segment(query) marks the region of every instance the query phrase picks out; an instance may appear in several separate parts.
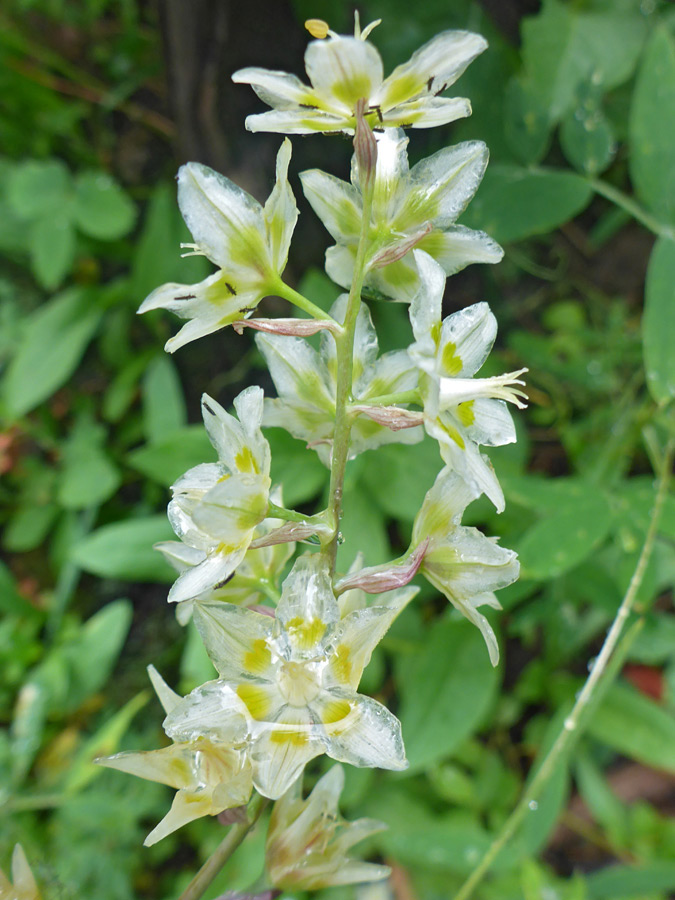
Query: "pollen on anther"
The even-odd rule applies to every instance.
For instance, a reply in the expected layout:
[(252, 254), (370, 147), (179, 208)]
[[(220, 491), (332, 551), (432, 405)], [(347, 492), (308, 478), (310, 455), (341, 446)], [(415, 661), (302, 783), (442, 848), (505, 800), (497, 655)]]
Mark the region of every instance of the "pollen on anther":
[(312, 18), (305, 21), (304, 26), (311, 36), (317, 39), (325, 39), (328, 35), (330, 29), (328, 23), (321, 19), (316, 18)]

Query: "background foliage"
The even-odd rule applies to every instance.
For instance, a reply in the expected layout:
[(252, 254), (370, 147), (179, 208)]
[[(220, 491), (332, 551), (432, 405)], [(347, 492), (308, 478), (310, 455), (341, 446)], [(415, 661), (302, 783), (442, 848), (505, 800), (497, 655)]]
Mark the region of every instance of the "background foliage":
[[(160, 745), (162, 714), (149, 690), (144, 667), (151, 662), (182, 692), (211, 676), (201, 644), (177, 625), (164, 599), (172, 575), (151, 544), (171, 536), (164, 512), (168, 486), (179, 473), (213, 456), (196, 411), (203, 389), (226, 404), (248, 381), (266, 379), (251, 339), (221, 332), (168, 358), (161, 348), (176, 324), (161, 312), (137, 320), (135, 310), (147, 292), (164, 281), (196, 282), (206, 274), (202, 259), (179, 260), (177, 243), (189, 238), (176, 208), (172, 174), (186, 156), (211, 164), (262, 197), (268, 192), (276, 141), (243, 133), (243, 116), (257, 101), (228, 83), (228, 73), (244, 63), (302, 71), (303, 19), (321, 14), (338, 31), (349, 31), (353, 8), (343, 1), (240, 4), (195, 0), (187, 20), (181, 2), (9, 0), (0, 16), (0, 218), (1, 504), (4, 562), (0, 567), (0, 866), (6, 866), (14, 841), (21, 840), (48, 898), (173, 898), (223, 835), (218, 823), (201, 819), (147, 851), (140, 842), (169, 802), (164, 788), (91, 766), (96, 755)], [(492, 671), (479, 635), (426, 586), (422, 602), (404, 612), (365, 672), (363, 686), (400, 715), (411, 766), (400, 775), (350, 770), (343, 812), (383, 818), (391, 827), (372, 841), (371, 851), (393, 865), (395, 898), (447, 898), (478, 860), (516, 800), (538, 752), (553, 739), (626, 588), (646, 531), (653, 495), (653, 470), (672, 420), (675, 362), (675, 8), (657, 0), (596, 0), (511, 2), (370, 0), (361, 6), (362, 21), (384, 17), (374, 37), (390, 70), (438, 30), (460, 26), (485, 33), (491, 48), (464, 75), (459, 87), (473, 102), (474, 116), (441, 134), (413, 133), (410, 150), (417, 159), (451, 142), (479, 137), (490, 145), (493, 163), (463, 222), (486, 230), (506, 247), (499, 267), (474, 267), (450, 280), (445, 312), (487, 298), (501, 325), (494, 372), (527, 365), (531, 407), (518, 417), (519, 443), (493, 452), (508, 508), (498, 517), (484, 499), (469, 508), (469, 519), (520, 552), (524, 576), (500, 594), (506, 611), (490, 617), (504, 649), (501, 667)], [(675, 499), (670, 496), (638, 606), (644, 625), (578, 745), (479, 894), (486, 899), (663, 900), (675, 890), (675, 791), (675, 618), (673, 614)], [(441, 462), (428, 441), (412, 448), (394, 445), (358, 458), (347, 471), (342, 568), (360, 548), (373, 564), (405, 548), (414, 515)], [(327, 486), (327, 472), (300, 443), (272, 429), (273, 480), (283, 480), (286, 502), (315, 508)], [(328, 306), (339, 292), (321, 271), (326, 238), (305, 206), (289, 274), (317, 304)], [(249, 840), (210, 893), (246, 886), (259, 873), (263, 830)], [(295, 173), (326, 154), (325, 168), (344, 175), (349, 144), (295, 140)], [(408, 345), (406, 311), (381, 304), (373, 310), (383, 350)]]

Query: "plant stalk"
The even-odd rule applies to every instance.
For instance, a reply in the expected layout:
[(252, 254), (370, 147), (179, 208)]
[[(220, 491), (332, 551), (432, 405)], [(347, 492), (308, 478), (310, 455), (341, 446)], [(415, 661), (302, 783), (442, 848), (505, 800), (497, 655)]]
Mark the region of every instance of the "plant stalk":
[(178, 900), (197, 900), (201, 897), (229, 859), (240, 845), (259, 818), (269, 801), (260, 795), (256, 795), (249, 805), (247, 822), (231, 826), (227, 835), (214, 852), (200, 869), (180, 896)]
[(528, 812), (537, 801), (553, 773), (558, 762), (581, 733), (582, 715), (595, 696), (599, 682), (609, 663), (620, 640), (625, 623), (633, 608), (654, 546), (661, 514), (667, 493), (675, 454), (675, 439), (668, 442), (663, 460), (653, 509), (642, 549), (628, 587), (600, 652), (594, 662), (589, 675), (570, 713), (565, 719), (564, 726), (520, 800), (480, 863), (455, 895), (454, 900), (468, 900), (489, 870), (498, 855), (516, 831)]

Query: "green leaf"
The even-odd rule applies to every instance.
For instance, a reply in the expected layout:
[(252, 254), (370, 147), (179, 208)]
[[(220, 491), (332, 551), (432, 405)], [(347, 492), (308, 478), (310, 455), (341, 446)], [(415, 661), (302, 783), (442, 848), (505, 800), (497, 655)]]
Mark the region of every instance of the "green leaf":
[(37, 505), (33, 502), (23, 502), (16, 510), (11, 517), (2, 535), (2, 547), (11, 552), (25, 552), (34, 549), (40, 545), (52, 526), (59, 512), (58, 507), (53, 503), (42, 503)]
[(162, 440), (154, 444), (148, 444), (129, 453), (126, 457), (128, 464), (152, 480), (168, 487), (189, 469), (201, 463), (214, 461), (215, 452), (202, 425), (194, 425), (183, 428), (167, 436)]
[(630, 151), (628, 155), (632, 182), (640, 199), (658, 215), (671, 222), (675, 221), (675, 42), (665, 27), (656, 28), (649, 42), (640, 67), (633, 96), (630, 120)]
[(592, 196), (592, 190), (584, 179), (574, 173), (550, 169), (530, 170), (513, 166), (492, 166), (488, 170), (476, 195), (466, 214), (462, 218), (462, 224), (485, 230), (500, 243), (507, 243), (521, 240), (532, 235), (546, 233), (573, 218), (587, 206)]
[(103, 526), (92, 533), (73, 547), (72, 560), (85, 571), (103, 577), (131, 581), (151, 581), (172, 582), (176, 574), (158, 551), (153, 550), (154, 543), (175, 538), (166, 517), (158, 516), (134, 519)]
[(75, 188), (74, 218), (77, 225), (86, 235), (103, 240), (114, 240), (124, 236), (132, 229), (136, 216), (136, 209), (130, 198), (110, 176), (101, 172), (88, 172), (77, 176)]
[(4, 563), (0, 562), (0, 611), (8, 615), (20, 615), (24, 617), (33, 618), (39, 615), (38, 610), (34, 607), (19, 593), (14, 577), (9, 569)]
[(648, 266), (645, 293), (645, 308), (643, 320), (643, 352), (648, 388), (656, 403), (665, 403), (675, 398), (675, 354), (673, 350), (673, 337), (675, 333), (675, 240), (663, 237), (658, 239), (652, 251)]
[(8, 368), (2, 387), (2, 395), (11, 415), (19, 417), (29, 412), (53, 393), (72, 375), (96, 329), (103, 312), (92, 303), (93, 293), (79, 288), (72, 288), (52, 299), (30, 316), (18, 349)]
[(608, 690), (603, 702), (590, 718), (587, 727), (590, 735), (621, 753), (647, 765), (670, 772), (675, 772), (675, 721), (672, 714), (644, 695), (625, 685), (614, 685)]
[(426, 492), (430, 489), (441, 466), (437, 443), (426, 436), (421, 443), (410, 446), (395, 444), (386, 445), (374, 453), (365, 454), (364, 474), (368, 484), (368, 489), (375, 501), (385, 514), (393, 518), (412, 522), (420, 509)]
[(68, 211), (60, 211), (36, 220), (31, 229), (29, 243), (32, 270), (38, 283), (47, 290), (52, 290), (58, 287), (71, 268), (75, 257), (75, 235)]
[(105, 685), (118, 658), (130, 627), (132, 616), (132, 606), (129, 600), (117, 600), (107, 605), (96, 613), (85, 623), (73, 644), (66, 648), (73, 674), (71, 690), (68, 697), (69, 705), (74, 708)]
[(615, 865), (589, 875), (586, 882), (589, 900), (620, 900), (620, 898), (635, 898), (635, 900), (642, 900), (645, 896), (675, 891), (675, 861), (664, 859), (654, 861), (642, 866)]
[(265, 431), (265, 435), (271, 446), (271, 473), (272, 483), (283, 485), (283, 504), (293, 508), (316, 497), (327, 483), (329, 472), (314, 453), (307, 451), (305, 443), (294, 439), (281, 428), (272, 428)]
[(9, 177), (7, 189), (7, 196), (11, 207), (15, 213), (24, 219), (42, 218), (52, 212), (63, 210), (72, 189), (70, 174), (64, 164), (58, 160), (53, 159), (45, 161), (28, 161), (16, 167)]
[(385, 561), (391, 554), (386, 528), (382, 515), (363, 485), (355, 485), (344, 490), (343, 499), (343, 517), (341, 521), (341, 531), (344, 537), (344, 543), (338, 548), (338, 568), (342, 571), (347, 571), (359, 551), (363, 554), (364, 566), (376, 565)]
[(147, 440), (150, 444), (159, 442), (172, 433), (186, 425), (186, 411), (182, 388), (175, 365), (168, 355), (157, 356), (149, 365), (142, 383), (143, 415), (144, 432)]
[(63, 449), (61, 477), (57, 496), (61, 505), (67, 509), (82, 509), (93, 506), (98, 506), (115, 493), (121, 481), (121, 475), (118, 469), (110, 460), (103, 449), (107, 435), (105, 428), (88, 418), (82, 417), (76, 423)]
[(480, 725), (493, 700), (499, 679), (497, 670), (491, 666), (482, 637), (476, 627), (451, 615), (433, 625), (419, 649), (398, 659), (397, 680), (401, 695), (400, 719), (410, 768), (406, 771), (413, 773), (448, 755)]
[(544, 157), (549, 146), (551, 127), (547, 109), (543, 106), (535, 88), (529, 81), (521, 78), (514, 78), (508, 84), (505, 92), (504, 103), (505, 122), (504, 128), (509, 147), (518, 160), (524, 164), (537, 163)]
[(555, 513), (538, 521), (527, 530), (517, 546), (521, 565), (521, 577), (540, 580), (556, 577), (577, 565), (587, 558), (608, 534), (612, 523), (612, 515), (609, 503), (603, 494), (598, 492), (589, 494), (575, 503), (559, 507)]
[(607, 168), (613, 158), (616, 147), (614, 132), (601, 107), (597, 89), (584, 88), (577, 96), (578, 105), (564, 117), (560, 132), (560, 140), (563, 151), (571, 164), (583, 173), (592, 176), (596, 176)]
[(526, 74), (553, 120), (557, 120), (573, 106), (575, 93), (580, 84), (591, 79), (606, 90), (625, 82), (634, 70), (646, 30), (644, 19), (637, 10), (627, 13), (620, 11), (590, 12), (559, 0), (545, 0), (542, 11), (536, 16), (525, 19), (522, 24), (523, 60)]

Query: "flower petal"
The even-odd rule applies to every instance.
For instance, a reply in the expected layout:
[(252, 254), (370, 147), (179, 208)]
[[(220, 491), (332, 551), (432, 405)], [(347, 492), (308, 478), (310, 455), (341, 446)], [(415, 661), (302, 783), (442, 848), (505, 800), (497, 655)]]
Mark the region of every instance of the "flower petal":
[(178, 200), (182, 215), (199, 248), (215, 263), (225, 270), (251, 273), (251, 278), (260, 280), (259, 268), (270, 269), (271, 263), (264, 239), (265, 229), (262, 207), (254, 198), (223, 175), (199, 163), (188, 163), (180, 168), (178, 175)]
[(246, 739), (249, 731), (249, 713), (247, 707), (227, 682), (220, 679), (202, 684), (183, 698), (180, 703), (168, 714), (163, 723), (164, 730), (171, 739), (177, 742), (196, 741), (201, 738), (206, 738), (215, 742), (240, 743)]
[(409, 350), (411, 358), (426, 371), (433, 372), (435, 367), (436, 345), (433, 335), (441, 318), (443, 296), (445, 288), (446, 277), (441, 267), (426, 253), (417, 249), (413, 254), (419, 275), (420, 288), (411, 302), (409, 315), (416, 342)]
[(293, 193), (288, 182), (288, 170), (291, 154), (291, 142), (286, 138), (281, 146), (277, 156), (276, 169), (276, 183), (265, 205), (263, 212), (265, 222), (267, 229), (267, 241), (271, 257), (272, 265), (277, 273), (282, 274), (286, 264), (291, 240), (298, 216), (298, 211)]
[(349, 131), (345, 124), (344, 116), (325, 112), (318, 110), (300, 108), (296, 110), (277, 110), (248, 116), (245, 121), (245, 126), (248, 131), (254, 132), (267, 132), (287, 134), (298, 134), (329, 133), (339, 131)]
[(484, 232), (453, 224), (444, 231), (435, 231), (422, 238), (418, 245), (419, 249), (429, 253), (443, 268), (447, 276), (455, 274), (470, 264), (479, 263), (499, 263), (503, 257), (504, 251), (495, 241)]
[(383, 77), (382, 61), (375, 47), (366, 41), (349, 37), (339, 37), (333, 39), (312, 41), (308, 46), (305, 53), (305, 65), (308, 76), (317, 96), (322, 101), (321, 105), (332, 111), (341, 113), (353, 119), (355, 103), (360, 99), (367, 99), (380, 87)]
[(437, 94), (455, 82), (474, 59), (487, 48), (487, 43), (482, 36), (467, 31), (446, 31), (437, 35), (416, 51), (407, 62), (399, 66), (387, 77), (380, 90), (372, 102), (379, 103), (384, 111), (419, 96)]
[(280, 398), (298, 399), (303, 402), (334, 415), (334, 390), (325, 365), (315, 350), (304, 339), (275, 335), (257, 334), (256, 343), (266, 362)]
[(438, 354), (439, 374), (452, 377), (468, 377), (473, 375), (481, 368), (492, 348), (497, 332), (497, 322), (487, 303), (481, 302), (465, 308), (449, 316), (443, 320)]
[(408, 102), (384, 114), (384, 123), (389, 127), (412, 128), (430, 128), (445, 125), (457, 120), (471, 115), (471, 104), (467, 98), (450, 98), (430, 97)]
[(316, 644), (322, 642), (327, 627), (339, 620), (339, 608), (332, 589), (331, 581), (326, 564), (319, 554), (309, 554), (298, 558), (283, 585), (282, 595), (277, 608), (277, 617), (286, 629), (299, 656), (312, 655), (315, 651)]
[(316, 214), (334, 239), (342, 241), (358, 241), (361, 224), (362, 210), (362, 200), (360, 192), (352, 185), (319, 169), (313, 169), (299, 173), (304, 194)]
[(194, 610), (194, 620), (210, 658), (219, 673), (224, 679), (235, 682), (243, 678), (270, 678), (273, 672), (271, 651), (268, 644), (275, 630), (274, 620), (256, 612), (220, 601), (196, 603)]
[(401, 230), (411, 230), (431, 220), (435, 228), (445, 228), (452, 224), (465, 209), (480, 184), (488, 162), (488, 148), (483, 142), (471, 141), (445, 148), (417, 163), (409, 173), (409, 192), (395, 222)]
[(167, 715), (183, 698), (171, 689), (153, 665), (148, 665), (147, 670), (148, 674), (156, 694), (164, 710)]
[(179, 603), (186, 600), (194, 599), (204, 592), (215, 588), (230, 577), (245, 555), (247, 547), (245, 542), (226, 553), (215, 552), (207, 556), (203, 562), (182, 573), (170, 589), (167, 601)]
[(346, 718), (331, 727), (327, 742), (326, 753), (334, 759), (359, 767), (376, 767), (395, 770), (405, 769), (408, 764), (406, 759), (399, 720), (381, 704), (370, 698), (358, 694), (351, 702), (352, 710)]
[(324, 752), (324, 742), (309, 729), (302, 716), (298, 715), (297, 728), (292, 724), (265, 730), (256, 741), (251, 752), (254, 787), (264, 796), (274, 800), (281, 797), (301, 775), (305, 765), (312, 759)]
[(314, 102), (315, 97), (311, 89), (300, 81), (296, 76), (284, 72), (255, 67), (247, 67), (234, 72), (232, 76), (232, 82), (250, 84), (256, 93), (265, 103), (277, 109), (292, 109), (296, 106)]

